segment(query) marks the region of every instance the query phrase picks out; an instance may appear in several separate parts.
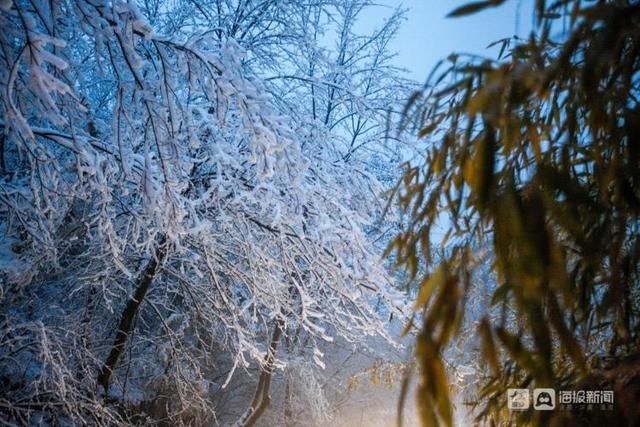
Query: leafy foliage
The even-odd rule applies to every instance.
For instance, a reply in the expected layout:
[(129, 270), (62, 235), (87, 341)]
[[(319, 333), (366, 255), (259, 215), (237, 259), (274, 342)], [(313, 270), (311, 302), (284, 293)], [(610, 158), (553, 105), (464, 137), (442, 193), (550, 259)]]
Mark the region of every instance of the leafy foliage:
[[(487, 371), (478, 390), (477, 415), (484, 422), (506, 423), (512, 415), (506, 409), (505, 389), (530, 385), (568, 390), (600, 368), (605, 369), (639, 352), (640, 181), (639, 164), (640, 7), (633, 2), (617, 1), (604, 2), (562, 1), (550, 3), (537, 1), (537, 31), (528, 39), (505, 40), (498, 61), (453, 55), (407, 108), (408, 124), (415, 126), (428, 143), (423, 163), (407, 165), (394, 195), (411, 222), (390, 246), (400, 265), (406, 267), (420, 283), (416, 312), (422, 323), (416, 351), (422, 379), (418, 392), (424, 425), (452, 424), (451, 398), (442, 353), (457, 335), (470, 303), (467, 297), (476, 273), (478, 248), (491, 248), (490, 267), (498, 282), (492, 297), (493, 308), (486, 310), (477, 330)], [(439, 226), (449, 229), (441, 244), (446, 249), (444, 259), (433, 267), (432, 230)], [(549, 421), (547, 414), (520, 412), (518, 422), (538, 424)], [(503, 2), (478, 2), (456, 9), (454, 16), (468, 13)], [(422, 264), (431, 267), (427, 274), (418, 273)]]

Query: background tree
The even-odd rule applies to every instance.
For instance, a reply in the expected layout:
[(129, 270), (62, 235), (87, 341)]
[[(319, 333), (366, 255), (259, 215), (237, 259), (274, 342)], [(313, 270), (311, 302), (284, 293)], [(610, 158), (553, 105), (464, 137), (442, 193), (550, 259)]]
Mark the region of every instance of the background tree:
[[(626, 1), (540, 1), (536, 1), (536, 31), (527, 39), (502, 40), (500, 57), (494, 61), (454, 54), (437, 69), (422, 93), (416, 95), (407, 111), (407, 123), (415, 126), (428, 145), (422, 162), (407, 165), (394, 195), (411, 222), (391, 245), (399, 264), (409, 269), (419, 286), (414, 319), (422, 324), (415, 347), (421, 377), (417, 396), (424, 425), (452, 424), (452, 407), (443, 352), (458, 334), (474, 303), (469, 297), (480, 266), (487, 265), (497, 284), (491, 298), (492, 308), (485, 308), (478, 324), (478, 354), (487, 365), (475, 394), (477, 419), (488, 423), (555, 424), (614, 421), (620, 425), (637, 421), (639, 345), (640, 175), (639, 161), (640, 5)], [(506, 410), (506, 388), (531, 386), (561, 389), (614, 389), (616, 400), (614, 411), (510, 412)], [(441, 243), (445, 256), (435, 265), (432, 258), (433, 228), (439, 225), (449, 230)], [(451, 12), (457, 17), (501, 4), (503, 0), (473, 2)], [(428, 266), (428, 274), (417, 274), (421, 265)]]

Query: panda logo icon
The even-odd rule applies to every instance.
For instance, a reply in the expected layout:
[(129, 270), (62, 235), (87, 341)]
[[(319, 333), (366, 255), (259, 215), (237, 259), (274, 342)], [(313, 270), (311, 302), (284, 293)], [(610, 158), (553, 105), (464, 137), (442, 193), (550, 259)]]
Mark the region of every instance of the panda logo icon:
[(554, 389), (538, 388), (534, 390), (533, 401), (535, 410), (551, 410), (555, 409), (555, 397), (556, 397)]

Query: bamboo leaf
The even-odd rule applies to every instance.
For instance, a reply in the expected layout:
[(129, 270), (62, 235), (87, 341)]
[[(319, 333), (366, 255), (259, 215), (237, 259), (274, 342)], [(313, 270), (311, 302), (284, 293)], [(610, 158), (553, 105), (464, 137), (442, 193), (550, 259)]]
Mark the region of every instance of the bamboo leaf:
[(502, 4), (505, 0), (488, 0), (486, 1), (481, 1), (469, 3), (459, 7), (450, 12), (447, 17), (459, 17), (479, 12), (480, 11), (489, 7), (494, 7)]

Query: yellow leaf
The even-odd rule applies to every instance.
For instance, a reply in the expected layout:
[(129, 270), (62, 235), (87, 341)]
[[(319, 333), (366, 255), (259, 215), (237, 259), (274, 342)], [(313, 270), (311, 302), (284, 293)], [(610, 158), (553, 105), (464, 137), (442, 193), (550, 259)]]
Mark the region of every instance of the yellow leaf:
[(418, 309), (427, 303), (436, 287), (441, 286), (445, 281), (447, 274), (447, 267), (444, 262), (438, 268), (435, 272), (430, 275), (425, 277), (420, 284), (418, 296), (415, 302), (414, 309)]

